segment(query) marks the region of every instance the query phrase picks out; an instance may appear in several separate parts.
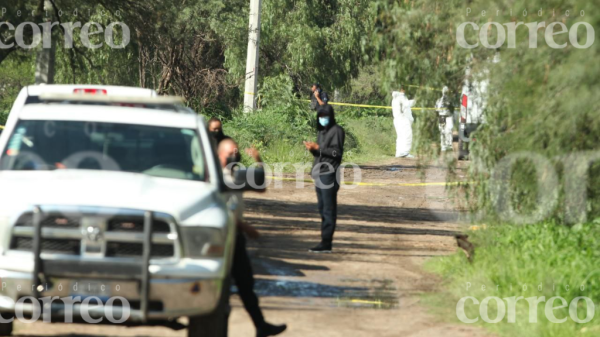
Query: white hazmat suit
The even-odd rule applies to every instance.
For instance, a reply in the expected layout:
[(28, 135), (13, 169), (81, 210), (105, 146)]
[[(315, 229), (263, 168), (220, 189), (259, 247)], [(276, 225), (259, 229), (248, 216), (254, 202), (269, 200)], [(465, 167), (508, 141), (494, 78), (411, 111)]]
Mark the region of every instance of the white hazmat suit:
[(438, 113), (440, 122), (439, 127), (441, 142), (441, 151), (453, 151), (452, 143), (453, 141), (453, 115), (448, 109), (445, 105), (446, 97), (448, 91), (448, 87), (444, 87), (442, 91), (442, 97), (436, 101), (436, 110)]
[(403, 92), (394, 91), (392, 94), (392, 108), (394, 120), (394, 125), (397, 133), (396, 150), (396, 157), (412, 157), (409, 153), (412, 146), (412, 124), (414, 120), (411, 109), (415, 102), (415, 100), (409, 100)]

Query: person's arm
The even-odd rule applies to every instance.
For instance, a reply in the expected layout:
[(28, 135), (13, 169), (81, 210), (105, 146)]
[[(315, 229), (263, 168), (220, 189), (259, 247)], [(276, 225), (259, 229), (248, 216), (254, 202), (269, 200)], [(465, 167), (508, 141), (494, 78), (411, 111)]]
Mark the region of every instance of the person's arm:
[[(253, 145), (251, 148), (248, 148), (245, 150), (248, 155), (252, 157), (257, 164), (257, 167), (263, 168), (263, 162), (258, 151)], [(266, 192), (266, 186), (265, 188), (260, 190), (256, 190), (255, 192), (262, 193)]]
[(255, 162), (259, 164), (259, 166), (262, 166), (263, 162), (258, 151), (257, 151), (255, 147), (251, 147), (251, 148), (246, 149), (246, 153), (250, 156), (255, 160)]
[(315, 90), (315, 94), (314, 94), (316, 99), (320, 106), (321, 105), (325, 105), (325, 101), (324, 103), (321, 99), (321, 92), (320, 94), (319, 90)]
[(317, 150), (318, 146), (318, 144), (314, 143), (315, 144), (313, 148), (311, 149), (310, 150), (311, 154), (315, 157), (319, 157), (320, 155), (320, 151)]
[(303, 142), (306, 148), (314, 157), (318, 157), (320, 156), (320, 152), (318, 151), (318, 147), (319, 147), (317, 143), (305, 141)]

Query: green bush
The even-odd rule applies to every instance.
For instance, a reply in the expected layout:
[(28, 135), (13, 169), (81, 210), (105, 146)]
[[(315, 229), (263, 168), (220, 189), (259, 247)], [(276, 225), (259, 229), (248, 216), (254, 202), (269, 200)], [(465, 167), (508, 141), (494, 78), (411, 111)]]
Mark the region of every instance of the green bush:
[[(311, 154), (306, 151), (302, 142), (306, 140), (311, 141), (316, 141), (316, 117), (315, 112), (309, 109), (308, 103), (298, 99), (294, 94), (292, 81), (286, 75), (272, 78), (265, 78), (259, 92), (260, 109), (253, 113), (244, 113), (240, 110), (233, 111), (231, 118), (224, 119), (224, 131), (238, 142), (241, 148), (254, 146), (260, 151), (264, 161), (268, 163), (289, 163), (312, 162), (313, 158)], [(346, 130), (345, 152), (344, 161), (362, 163), (392, 155), (395, 144), (395, 135), (391, 115), (382, 117), (370, 116), (357, 118), (349, 116), (335, 108), (337, 121)], [(244, 153), (243, 157), (246, 164), (251, 163)], [(294, 170), (291, 166), (285, 170)]]
[[(0, 112), (4, 111), (7, 115), (12, 107), (14, 101), (22, 88), (25, 86), (33, 84), (34, 76), (34, 53), (14, 53), (1, 63), (0, 70)], [(5, 120), (1, 122), (4, 126)]]
[(0, 125), (5, 125), (9, 114), (9, 111), (2, 111), (4, 112), (0, 112)]
[[(489, 296), (504, 298), (515, 296), (536, 297), (545, 296), (546, 300), (554, 296), (562, 296), (569, 304), (573, 298), (581, 296), (588, 297), (595, 303), (600, 302), (600, 270), (596, 263), (600, 258), (600, 241), (596, 239), (600, 234), (600, 218), (593, 222), (570, 227), (558, 225), (552, 222), (524, 226), (498, 225), (470, 232), (470, 239), (477, 247), (473, 263), (468, 263), (463, 253), (459, 252), (452, 256), (433, 260), (427, 264), (427, 268), (442, 275), (446, 281), (446, 288), (450, 295), (444, 299), (436, 298), (438, 306), (454, 310), (459, 299), (466, 296), (472, 296), (480, 301)], [(529, 323), (529, 306), (526, 300), (517, 301), (516, 323), (508, 323), (506, 316), (499, 324), (491, 324), (480, 321), (479, 324), (507, 336), (541, 336), (545, 337), (596, 336), (600, 330), (600, 322), (596, 319), (584, 324), (575, 323), (569, 316), (568, 308), (555, 310), (555, 317), (560, 318), (568, 317), (565, 323), (558, 324), (550, 322), (544, 314), (544, 302), (538, 306), (538, 323)], [(469, 301), (465, 307), (468, 318), (480, 317), (478, 306)], [(578, 316), (581, 320), (586, 317), (584, 301), (579, 301)], [(496, 303), (491, 301), (489, 318), (495, 319), (496, 313), (491, 310), (496, 307)], [(467, 283), (471, 284), (470, 290), (466, 290)], [(453, 312), (453, 320), (459, 321)]]
[(315, 132), (305, 123), (294, 124), (293, 120), (290, 116), (278, 111), (264, 109), (261, 111), (246, 114), (239, 112), (230, 120), (224, 122), (224, 131), (236, 140), (243, 149), (254, 145), (260, 151), (264, 161), (268, 163), (283, 162), (302, 162), (310, 160), (312, 157), (304, 148), (302, 140), (313, 140)]
[[(283, 162), (289, 162), (294, 163), (312, 160), (312, 156), (303, 147), (302, 140), (313, 140), (316, 133), (314, 126), (314, 114), (308, 109), (308, 105), (304, 104), (293, 95), (293, 85), (288, 76), (279, 76), (274, 78), (265, 78), (258, 94), (259, 110), (252, 113), (245, 113), (240, 109), (233, 111), (231, 118), (224, 121), (224, 132), (236, 140), (242, 148), (253, 146), (260, 151), (264, 161), (268, 163)], [(245, 160), (249, 164), (249, 159), (244, 156)]]
[(336, 115), (346, 132), (345, 161), (351, 161), (359, 164), (384, 158), (393, 156), (395, 152), (395, 146), (396, 134), (391, 115), (385, 116), (373, 116), (358, 118), (348, 116), (344, 113)]
[(288, 116), (294, 124), (306, 124), (314, 119), (314, 111), (308, 109), (308, 103), (298, 99), (294, 93), (294, 86), (290, 77), (286, 75), (280, 75), (273, 77), (268, 77), (264, 78), (258, 93), (258, 98), (259, 108), (269, 111), (277, 111)]

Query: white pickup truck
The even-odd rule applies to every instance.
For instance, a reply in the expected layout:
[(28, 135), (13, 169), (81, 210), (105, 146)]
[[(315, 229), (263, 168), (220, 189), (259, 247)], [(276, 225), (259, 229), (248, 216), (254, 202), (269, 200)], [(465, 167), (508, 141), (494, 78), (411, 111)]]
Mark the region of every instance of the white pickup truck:
[[(55, 322), (94, 322), (130, 325), (159, 325), (179, 329), (187, 327), (179, 318), (188, 317), (188, 336), (225, 336), (228, 312), (229, 278), (235, 238), (235, 225), (228, 201), (231, 190), (225, 184), (203, 118), (182, 106), (174, 98), (158, 97), (150, 90), (113, 87), (46, 86), (25, 88), (10, 114), (0, 142), (0, 277), (2, 288), (0, 294), (0, 336), (11, 335), (13, 315), (36, 319), (41, 312)], [(250, 174), (257, 181), (265, 180), (263, 171), (251, 173), (239, 170), (235, 182), (245, 190), (254, 189), (245, 179)], [(35, 299), (57, 297), (56, 301), (49, 303)]]

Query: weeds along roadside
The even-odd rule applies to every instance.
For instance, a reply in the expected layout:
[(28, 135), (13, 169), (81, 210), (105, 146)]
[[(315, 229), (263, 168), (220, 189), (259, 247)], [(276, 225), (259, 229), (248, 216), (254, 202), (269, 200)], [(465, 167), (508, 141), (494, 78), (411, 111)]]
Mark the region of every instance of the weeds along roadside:
[[(600, 218), (594, 221), (570, 227), (550, 222), (521, 226), (502, 224), (483, 227), (479, 226), (468, 232), (471, 242), (477, 246), (473, 263), (469, 263), (462, 252), (448, 257), (430, 260), (426, 265), (426, 269), (443, 277), (443, 295), (427, 296), (426, 301), (433, 307), (444, 308), (444, 315), (452, 321), (458, 321), (455, 309), (458, 301), (465, 296), (471, 296), (481, 301), (490, 296), (502, 298), (523, 296), (524, 298), (545, 296), (546, 301), (555, 296), (563, 297), (569, 305), (573, 299), (581, 296), (590, 298), (596, 304), (600, 298), (600, 268), (597, 263), (600, 258), (600, 241), (596, 239), (600, 233)], [(495, 325), (478, 320), (477, 324), (505, 336), (596, 336), (600, 331), (600, 321), (596, 318), (589, 323), (581, 324), (576, 323), (569, 317), (569, 307), (553, 310), (558, 319), (568, 318), (564, 323), (551, 323), (545, 315), (545, 302), (538, 305), (537, 312), (538, 323), (529, 323), (529, 303), (524, 299), (516, 303), (516, 323), (508, 323), (507, 317)], [(464, 308), (468, 318), (480, 317), (480, 306), (468, 301)], [(582, 319), (586, 317), (585, 301), (579, 301), (577, 308), (578, 317)], [(496, 301), (491, 300), (489, 306), (489, 317), (493, 319), (497, 317)], [(553, 306), (561, 305), (558, 300)]]
[[(264, 108), (260, 111), (252, 114), (235, 113), (231, 119), (224, 121), (224, 129), (226, 133), (238, 141), (241, 148), (254, 146), (259, 150), (264, 161), (269, 164), (286, 162), (291, 163), (312, 162), (313, 156), (306, 151), (303, 145), (304, 140), (314, 141), (316, 137), (315, 120), (314, 116), (297, 116), (288, 114), (276, 108)], [(346, 117), (341, 113), (336, 116), (337, 121), (346, 130), (346, 139), (344, 151), (344, 162), (351, 162), (359, 164), (385, 159), (393, 155), (396, 136), (391, 116)], [(250, 164), (251, 160), (243, 153), (243, 160), (245, 164)], [(286, 171), (293, 171), (293, 167), (286, 167)]]

